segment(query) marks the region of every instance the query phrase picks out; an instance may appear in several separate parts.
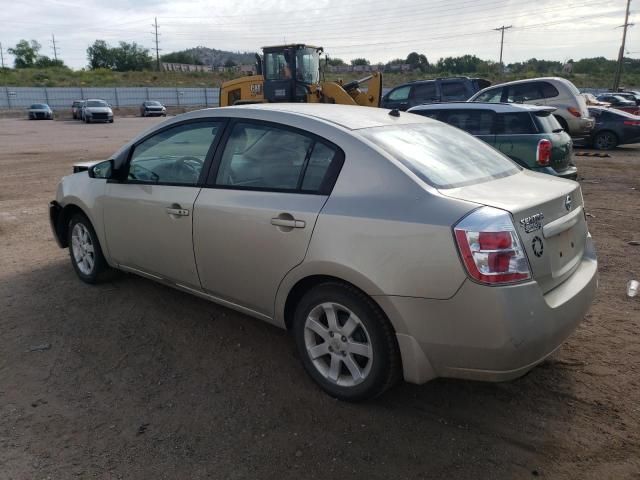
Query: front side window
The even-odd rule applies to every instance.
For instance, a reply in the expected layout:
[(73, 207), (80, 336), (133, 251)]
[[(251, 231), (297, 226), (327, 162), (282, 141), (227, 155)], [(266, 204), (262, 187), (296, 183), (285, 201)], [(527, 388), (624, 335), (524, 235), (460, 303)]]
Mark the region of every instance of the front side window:
[(216, 185), (244, 189), (253, 189), (287, 191), (317, 191), (321, 189), (336, 153), (335, 149), (306, 135), (286, 129), (254, 123), (237, 123), (233, 128), (225, 147), (216, 178)]
[(442, 101), (463, 101), (470, 97), (469, 96), (464, 82), (442, 82), (441, 86), (442, 96)]
[(267, 80), (287, 80), (292, 78), (292, 74), (291, 69), (285, 57), (285, 52), (272, 52), (265, 54), (265, 71)]
[(494, 89), (488, 90), (480, 94), (473, 100), (474, 102), (493, 103), (500, 103), (502, 94), (502, 88), (496, 88)]
[(184, 124), (164, 130), (143, 141), (134, 148), (129, 167), (128, 181), (134, 183), (156, 183), (186, 185), (196, 185), (209, 150), (219, 130), (220, 123), (213, 121), (204, 121)]
[(403, 86), (405, 87), (400, 87), (390, 92), (388, 99), (391, 101), (407, 101), (408, 99), (411, 87), (409, 86)]
[(370, 140), (399, 161), (426, 183), (441, 189), (454, 188), (478, 183), (515, 174), (521, 170), (514, 163), (484, 142), (442, 123), (434, 123), (371, 128), (361, 130), (361, 135)]
[(461, 129), (473, 135), (488, 135), (492, 134), (494, 113), (487, 110), (455, 110), (444, 110), (440, 117), (441, 121)]

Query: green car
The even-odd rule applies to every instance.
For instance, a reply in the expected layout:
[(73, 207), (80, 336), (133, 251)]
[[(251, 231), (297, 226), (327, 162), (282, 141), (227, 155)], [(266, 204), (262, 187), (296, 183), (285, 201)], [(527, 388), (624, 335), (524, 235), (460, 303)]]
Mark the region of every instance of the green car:
[(433, 118), (459, 128), (484, 141), (508, 156), (522, 167), (532, 170), (574, 180), (577, 178), (577, 169), (572, 161), (572, 141), (569, 134), (565, 132), (552, 114), (554, 107), (518, 104), (461, 102), (423, 105), (411, 108), (408, 112)]

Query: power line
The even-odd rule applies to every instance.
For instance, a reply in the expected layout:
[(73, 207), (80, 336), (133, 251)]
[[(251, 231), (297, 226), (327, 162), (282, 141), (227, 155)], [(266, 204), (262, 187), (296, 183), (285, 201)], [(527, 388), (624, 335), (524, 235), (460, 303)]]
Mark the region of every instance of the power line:
[(507, 26), (503, 26), (493, 29), (496, 31), (501, 31), (500, 53), (499, 63), (501, 76), (502, 75), (504, 74), (503, 56), (504, 36), (504, 34), (505, 30), (513, 28), (513, 26), (511, 25)]
[(58, 58), (57, 54), (59, 49), (57, 48), (55, 38), (55, 36), (52, 32), (52, 41), (51, 39), (52, 44), (52, 48), (54, 56), (55, 61), (57, 62)]
[(624, 25), (622, 25), (623, 29), (623, 33), (622, 42), (619, 52), (617, 65), (613, 84), (612, 91), (617, 91), (619, 87), (620, 79), (624, 57), (625, 45), (626, 42), (627, 28), (631, 25), (628, 20), (631, 0), (627, 0), (625, 19)]

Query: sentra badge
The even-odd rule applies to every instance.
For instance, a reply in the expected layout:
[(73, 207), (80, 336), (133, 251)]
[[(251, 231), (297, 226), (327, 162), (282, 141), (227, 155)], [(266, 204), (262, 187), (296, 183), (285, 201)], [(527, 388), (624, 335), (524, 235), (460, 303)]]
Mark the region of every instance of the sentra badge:
[(539, 213), (522, 219), (521, 218), (520, 223), (521, 227), (525, 230), (526, 233), (530, 233), (542, 229), (542, 221), (544, 217), (543, 213)]

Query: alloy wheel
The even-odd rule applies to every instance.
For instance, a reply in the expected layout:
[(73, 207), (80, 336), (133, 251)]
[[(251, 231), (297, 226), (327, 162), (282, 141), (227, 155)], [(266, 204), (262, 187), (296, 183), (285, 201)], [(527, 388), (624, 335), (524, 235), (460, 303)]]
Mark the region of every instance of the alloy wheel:
[(80, 272), (86, 275), (90, 275), (93, 271), (95, 263), (95, 251), (91, 235), (86, 226), (81, 223), (77, 223), (73, 226), (72, 233), (72, 251), (75, 262)]
[(613, 134), (606, 132), (599, 134), (596, 138), (596, 145), (598, 149), (604, 150), (608, 150), (614, 148), (616, 144), (616, 140)]
[(364, 325), (354, 312), (339, 304), (331, 302), (327, 302), (315, 306), (307, 316), (304, 329), (304, 340), (307, 353), (313, 365), (324, 378), (333, 383), (340, 386), (351, 387), (362, 383), (370, 373), (373, 360), (373, 351), (371, 339)]

